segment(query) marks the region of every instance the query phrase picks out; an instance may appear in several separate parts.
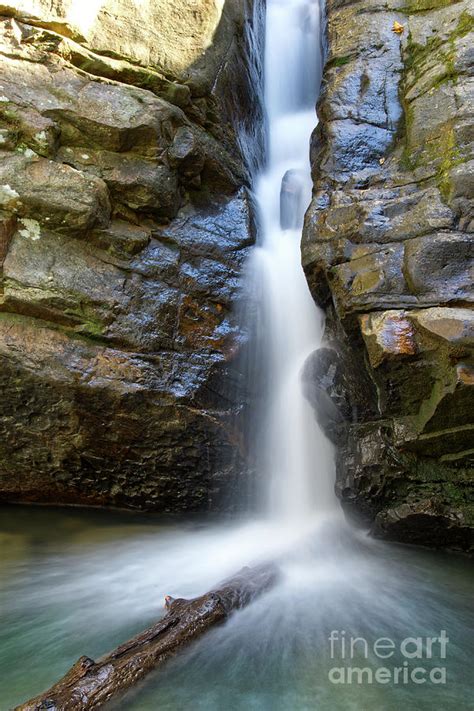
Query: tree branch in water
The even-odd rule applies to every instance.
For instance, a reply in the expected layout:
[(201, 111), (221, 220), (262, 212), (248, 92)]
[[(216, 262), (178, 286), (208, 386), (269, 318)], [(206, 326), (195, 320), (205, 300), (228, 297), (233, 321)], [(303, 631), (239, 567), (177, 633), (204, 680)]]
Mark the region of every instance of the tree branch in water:
[(275, 564), (265, 564), (254, 568), (244, 568), (235, 576), (221, 584), (218, 588), (192, 600), (165, 598), (167, 614), (155, 624), (95, 662), (86, 656), (81, 657), (61, 680), (44, 693), (17, 707), (14, 711), (86, 711), (99, 708), (132, 686), (184, 647), (214, 626), (225, 621), (232, 611), (246, 606), (255, 598), (274, 585), (279, 575)]

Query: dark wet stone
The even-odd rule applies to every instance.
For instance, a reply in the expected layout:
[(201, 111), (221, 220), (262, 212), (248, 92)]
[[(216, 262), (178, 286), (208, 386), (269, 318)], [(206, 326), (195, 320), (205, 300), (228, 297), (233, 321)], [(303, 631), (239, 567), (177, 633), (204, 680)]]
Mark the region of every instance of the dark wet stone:
[(303, 197), (303, 178), (299, 170), (288, 170), (284, 175), (281, 183), (280, 200), (280, 225), (282, 230), (291, 229), (295, 229), (301, 226), (304, 212)]

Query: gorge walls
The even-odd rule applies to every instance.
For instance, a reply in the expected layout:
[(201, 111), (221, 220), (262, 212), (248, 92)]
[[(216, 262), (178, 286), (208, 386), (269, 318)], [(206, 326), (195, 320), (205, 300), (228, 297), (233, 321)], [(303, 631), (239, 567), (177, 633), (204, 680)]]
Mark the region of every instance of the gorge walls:
[(472, 485), (473, 441), (473, 240), (473, 81), (474, 45), (472, 4), (439, 0), (412, 0), (388, 2), (327, 0), (328, 55), (318, 113), (321, 121), (312, 139), (314, 197), (307, 215), (302, 247), (304, 268), (315, 300), (327, 311), (326, 346), (308, 361), (304, 372), (307, 395), (317, 407), (319, 422), (337, 445), (337, 490), (346, 511), (370, 524), (375, 534), (402, 541), (467, 549), (472, 543), (473, 518)]
[(247, 187), (262, 147), (262, 113), (259, 90), (263, 11), (260, 3), (239, 1), (103, 0), (88, 3), (38, 0), (17, 0), (0, 5), (0, 278), (0, 496), (1, 500), (111, 505), (164, 510), (203, 510), (223, 505), (222, 488), (229, 492), (246, 465), (236, 423), (246, 398), (235, 364), (244, 337), (230, 315), (238, 295), (241, 266), (254, 239), (254, 214)]

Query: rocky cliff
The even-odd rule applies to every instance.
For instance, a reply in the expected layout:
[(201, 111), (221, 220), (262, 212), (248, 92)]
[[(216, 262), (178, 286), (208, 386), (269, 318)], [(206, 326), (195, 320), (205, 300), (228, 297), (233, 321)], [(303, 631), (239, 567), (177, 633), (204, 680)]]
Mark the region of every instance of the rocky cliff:
[(236, 425), (245, 397), (235, 363), (243, 338), (230, 313), (238, 296), (240, 269), (254, 238), (252, 205), (246, 188), (261, 147), (262, 110), (259, 104), (261, 4), (237, 0), (181, 2), (174, 0), (98, 0), (86, 4), (69, 0), (17, 0), (0, 4), (0, 381), (0, 496), (3, 500), (114, 505), (165, 510), (202, 510), (224, 505), (220, 494), (224, 483), (229, 494), (239, 472), (245, 471)]
[(327, 314), (327, 346), (307, 362), (305, 378), (308, 396), (317, 406), (319, 421), (338, 446), (337, 489), (345, 510), (371, 524), (376, 534), (396, 540), (466, 549), (471, 546), (474, 521), (472, 465), (474, 452), (472, 267), (473, 263), (473, 87), (474, 42), (472, 4), (442, 0), (391, 0), (384, 4), (368, 0), (328, 0), (328, 54), (318, 112), (321, 121), (312, 139), (314, 197), (306, 218), (302, 249), (304, 266), (312, 293)]

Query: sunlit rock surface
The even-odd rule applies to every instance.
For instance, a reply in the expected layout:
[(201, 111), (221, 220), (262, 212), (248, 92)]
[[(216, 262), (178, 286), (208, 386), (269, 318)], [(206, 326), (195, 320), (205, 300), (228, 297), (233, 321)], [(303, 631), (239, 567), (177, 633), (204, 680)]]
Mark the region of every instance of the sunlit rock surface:
[(202, 510), (227, 506), (238, 476), (246, 474), (236, 423), (247, 401), (236, 362), (245, 339), (234, 321), (242, 264), (254, 239), (254, 213), (248, 190), (250, 172), (259, 159), (262, 125), (259, 89), (262, 10), (260, 3), (109, 0), (87, 2), (21, 0), (0, 4), (0, 346), (2, 396), (0, 406), (0, 497), (7, 500), (84, 503), (170, 510)]
[[(328, 53), (323, 90), (318, 109), (320, 122), (312, 141), (314, 197), (307, 215), (303, 240), (303, 261), (312, 294), (327, 313), (327, 348), (312, 357), (305, 368), (305, 386), (318, 411), (318, 418), (339, 448), (337, 490), (346, 509), (371, 524), (378, 535), (408, 542), (468, 549), (472, 544), (473, 517), (474, 368), (472, 157), (474, 126), (472, 107), (474, 44), (472, 6), (469, 2), (425, 1), (377, 3), (328, 1)], [(403, 26), (402, 34), (393, 33), (394, 21)]]

